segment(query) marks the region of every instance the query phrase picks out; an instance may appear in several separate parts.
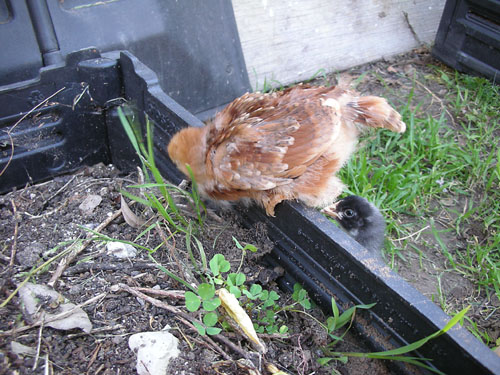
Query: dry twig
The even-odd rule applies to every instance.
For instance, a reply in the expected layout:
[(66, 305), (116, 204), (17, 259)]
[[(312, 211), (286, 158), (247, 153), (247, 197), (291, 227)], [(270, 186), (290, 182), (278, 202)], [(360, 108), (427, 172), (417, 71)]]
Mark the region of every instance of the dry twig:
[[(48, 283), (49, 286), (53, 287), (59, 278), (67, 267), (75, 258), (79, 254), (91, 243), (91, 239), (94, 234), (92, 231), (87, 234), (87, 239), (78, 247), (74, 250), (69, 253), (66, 257), (61, 260), (56, 270)], [(121, 209), (115, 212), (114, 214), (109, 217), (97, 227), (94, 231), (99, 233), (101, 231), (105, 228), (114, 220), (122, 214)]]
[(44, 328), (44, 314), (42, 314), (40, 328), (38, 334), (38, 339), (36, 355), (34, 361), (34, 363), (32, 369), (33, 373), (36, 370), (40, 354), (41, 345), (43, 328)]
[(44, 371), (44, 375), (51, 375), (54, 373), (51, 361), (49, 361), (49, 356), (48, 352), (45, 356), (45, 362)]
[(10, 257), (9, 266), (13, 266), (14, 264), (15, 257), (17, 250), (17, 241), (19, 225), (17, 218), (17, 210), (16, 205), (13, 199), (11, 199), (11, 203), (13, 211), (13, 215), (15, 224), (14, 230), (13, 241), (11, 249), (11, 253)]
[(419, 230), (406, 236), (392, 240), (393, 242), (398, 241), (402, 241), (409, 238), (413, 238), (412, 237), (417, 235), (424, 231), (430, 227), (431, 226), (427, 225)]
[[(101, 372), (105, 365), (105, 363), (101, 363), (101, 364), (95, 372), (94, 375), (98, 375)], [(92, 372), (89, 371), (91, 370), (87, 371), (87, 375), (91, 374)]]
[(43, 202), (42, 207), (42, 211), (47, 206), (50, 201), (67, 188), (73, 181), (76, 177), (82, 174), (83, 173), (79, 173), (72, 176), (70, 180), (59, 189), (53, 194)]
[(181, 290), (165, 290), (157, 289), (142, 287), (134, 287), (135, 290), (142, 292), (164, 297), (182, 300), (186, 299), (185, 298), (185, 292)]
[(87, 369), (88, 371), (97, 358), (97, 356), (102, 346), (102, 342), (101, 344), (100, 342), (94, 350), (87, 366)]

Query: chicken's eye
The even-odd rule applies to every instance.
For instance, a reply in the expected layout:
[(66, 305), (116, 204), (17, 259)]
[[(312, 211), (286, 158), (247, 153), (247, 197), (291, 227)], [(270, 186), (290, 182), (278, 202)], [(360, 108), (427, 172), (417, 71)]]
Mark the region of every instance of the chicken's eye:
[(344, 215), (349, 218), (350, 218), (354, 217), (355, 213), (354, 210), (350, 209), (346, 209), (344, 212)]

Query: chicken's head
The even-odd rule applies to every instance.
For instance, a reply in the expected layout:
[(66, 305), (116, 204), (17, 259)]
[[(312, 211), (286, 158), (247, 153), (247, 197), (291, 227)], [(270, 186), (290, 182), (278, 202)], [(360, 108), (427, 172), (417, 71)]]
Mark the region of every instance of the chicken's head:
[(189, 127), (181, 130), (173, 136), (168, 146), (168, 153), (170, 158), (175, 164), (179, 170), (189, 177), (189, 174), (186, 167), (186, 163), (190, 166), (197, 181), (203, 180), (205, 179), (206, 145), (205, 128)]

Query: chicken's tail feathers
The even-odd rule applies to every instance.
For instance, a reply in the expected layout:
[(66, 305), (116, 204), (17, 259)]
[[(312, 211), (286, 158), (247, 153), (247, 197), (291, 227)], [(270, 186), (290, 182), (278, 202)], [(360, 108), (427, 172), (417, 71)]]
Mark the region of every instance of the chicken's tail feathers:
[(347, 103), (346, 108), (344, 111), (354, 122), (367, 126), (375, 128), (385, 128), (398, 133), (403, 133), (406, 129), (406, 125), (401, 119), (401, 115), (390, 106), (384, 98), (372, 96), (367, 96), (363, 97), (359, 97)]

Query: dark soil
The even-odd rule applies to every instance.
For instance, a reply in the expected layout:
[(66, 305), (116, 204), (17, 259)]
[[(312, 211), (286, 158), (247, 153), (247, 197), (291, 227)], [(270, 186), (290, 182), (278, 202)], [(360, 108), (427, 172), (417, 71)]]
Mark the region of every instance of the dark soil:
[[(135, 258), (120, 259), (108, 254), (103, 241), (92, 241), (86, 249), (71, 263), (55, 286), (56, 290), (75, 304), (81, 304), (102, 293), (106, 296), (83, 308), (94, 325), (91, 333), (87, 334), (78, 329), (63, 331), (48, 327), (37, 327), (18, 333), (11, 330), (33, 323), (25, 316), (16, 295), (0, 312), (0, 348), (1, 374), (14, 374), (43, 373), (48, 369), (55, 373), (70, 374), (96, 373), (103, 374), (136, 374), (136, 354), (128, 347), (128, 339), (131, 334), (146, 331), (159, 331), (168, 325), (179, 340), (180, 356), (171, 362), (168, 374), (214, 374), (218, 373), (235, 374), (245, 373), (232, 362), (220, 362), (225, 359), (194, 331), (184, 325), (171, 313), (123, 291), (115, 292), (118, 282), (131, 286), (167, 290), (185, 289), (155, 266), (145, 251), (140, 251)], [(120, 208), (119, 189), (123, 186), (136, 183), (135, 176), (122, 176), (113, 166), (97, 165), (72, 174), (58, 177), (53, 180), (0, 196), (1, 280), (1, 301), (5, 300), (25, 277), (24, 273), (56, 254), (50, 250), (69, 240), (87, 237), (86, 228), (94, 229)], [(208, 218), (205, 222), (203, 233), (199, 236), (209, 260), (215, 253), (223, 253), (235, 271), (242, 256), (231, 237), (235, 237), (242, 243), (252, 243), (260, 250), (246, 257), (242, 269), (246, 275), (248, 284), (259, 283), (265, 288), (279, 292), (281, 304), (291, 304), (290, 295), (278, 289), (275, 281), (281, 271), (268, 269), (259, 259), (273, 247), (266, 235), (265, 228), (257, 226), (249, 230), (240, 227), (230, 212), (223, 212), (220, 220)], [(268, 348), (265, 359), (280, 368), (294, 374), (331, 374), (331, 369), (319, 366), (315, 360), (323, 354), (319, 348), (327, 343), (325, 331), (312, 319), (299, 313), (282, 313), (280, 317), (289, 328), (289, 335), (262, 336)], [(189, 280), (186, 270), (191, 268), (182, 235), (156, 250), (155, 259), (167, 269)], [(374, 373), (379, 374), (388, 373), (381, 361), (352, 359), (346, 365), (338, 363), (333, 365), (342, 374)], [(120, 215), (100, 232), (112, 238), (132, 241), (143, 229), (131, 228)], [(15, 355), (10, 344), (14, 341), (36, 349), (39, 345), (39, 357)], [(134, 242), (152, 248), (160, 245), (162, 234), (153, 229), (149, 234)], [(58, 259), (45, 270), (34, 275), (30, 281), (39, 284), (47, 284), (58, 264)], [(89, 195), (98, 195), (103, 199), (91, 213), (81, 211), (80, 205)], [(338, 350), (357, 351), (363, 349), (354, 337), (348, 335)], [(252, 352), (247, 342), (230, 333), (224, 335), (245, 352)], [(241, 359), (241, 355), (219, 342), (218, 346), (234, 360)], [(184, 309), (182, 299), (161, 299), (166, 303)], [(308, 311), (323, 323), (326, 319), (319, 310)], [(151, 214), (136, 208), (136, 213), (143, 217)], [(12, 252), (15, 251), (13, 266), (8, 266)], [(177, 256), (172, 257), (174, 246)]]

